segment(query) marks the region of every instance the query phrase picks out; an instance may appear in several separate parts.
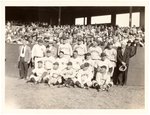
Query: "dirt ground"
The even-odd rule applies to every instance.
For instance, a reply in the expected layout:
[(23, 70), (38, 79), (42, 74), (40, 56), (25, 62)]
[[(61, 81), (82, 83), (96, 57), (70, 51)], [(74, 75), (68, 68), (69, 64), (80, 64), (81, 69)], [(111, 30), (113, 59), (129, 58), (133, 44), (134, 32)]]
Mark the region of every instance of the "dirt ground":
[[(49, 88), (49, 87), (42, 84), (35, 85), (31, 83), (25, 83), (26, 81), (22, 79), (18, 79), (17, 60), (18, 45), (6, 45), (6, 61), (5, 66), (6, 68), (5, 86), (5, 99), (6, 107), (10, 108), (27, 109), (143, 109), (145, 108), (144, 89), (144, 85), (138, 85), (118, 86), (113, 86), (110, 90), (109, 92), (97, 92), (97, 91), (93, 89), (85, 90), (87, 89), (71, 88), (57, 88), (56, 86)], [(140, 72), (139, 70), (140, 74), (141, 76), (141, 70)], [(130, 76), (132, 75), (130, 72)]]

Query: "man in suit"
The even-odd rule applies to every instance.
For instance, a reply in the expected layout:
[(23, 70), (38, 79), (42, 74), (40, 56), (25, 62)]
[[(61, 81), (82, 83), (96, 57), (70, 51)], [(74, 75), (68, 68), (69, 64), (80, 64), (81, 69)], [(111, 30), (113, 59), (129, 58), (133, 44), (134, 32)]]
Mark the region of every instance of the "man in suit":
[(22, 78), (26, 79), (28, 72), (28, 64), (30, 63), (31, 55), (31, 50), (29, 46), (27, 45), (27, 41), (24, 39), (22, 40), (22, 44), (23, 45), (19, 46), (19, 52), (18, 65), (19, 71), (20, 79), (24, 79)]
[[(129, 65), (129, 61), (131, 57), (133, 57), (136, 53), (137, 47), (136, 43), (134, 44), (132, 45), (134, 46), (127, 46), (125, 42), (122, 42), (121, 45), (122, 46), (117, 49), (117, 64), (116, 73), (117, 71), (116, 75), (116, 79), (114, 79), (114, 84), (120, 85), (119, 84), (123, 86), (124, 85), (126, 85), (127, 81), (127, 77)], [(121, 67), (122, 65), (127, 67), (128, 68), (124, 71), (120, 71), (119, 69), (120, 65)]]

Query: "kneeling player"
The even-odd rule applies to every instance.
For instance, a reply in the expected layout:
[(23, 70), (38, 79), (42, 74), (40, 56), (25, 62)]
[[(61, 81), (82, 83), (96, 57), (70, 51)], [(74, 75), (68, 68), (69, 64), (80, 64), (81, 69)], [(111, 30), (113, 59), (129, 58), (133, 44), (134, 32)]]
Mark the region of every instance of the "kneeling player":
[(113, 81), (112, 83), (111, 78), (110, 72), (109, 74), (106, 70), (107, 70), (107, 67), (106, 66), (102, 66), (97, 68), (96, 81), (93, 81), (93, 87), (97, 89), (98, 92), (100, 89), (108, 91), (110, 87), (114, 86), (113, 85)]
[(28, 79), (27, 82), (34, 82), (35, 84), (40, 83), (42, 79), (45, 75), (46, 72), (44, 68), (43, 67), (43, 62), (42, 61), (38, 61), (38, 67), (34, 69), (33, 70)]
[(51, 71), (50, 70), (50, 74), (48, 78), (49, 78), (48, 84), (49, 86), (54, 85), (58, 85), (56, 84), (60, 85), (62, 83), (62, 79), (60, 75), (59, 63), (57, 62), (56, 61), (53, 65), (53, 67)]
[(61, 74), (63, 78), (64, 87), (65, 86), (69, 87), (72, 86), (74, 87), (74, 83), (76, 82), (76, 77), (75, 79), (76, 73), (76, 72), (74, 68), (72, 66), (72, 62), (68, 62), (67, 65), (68, 66), (64, 69), (63, 69)]
[(92, 86), (92, 81), (91, 81), (93, 77), (93, 73), (90, 67), (90, 64), (88, 63), (84, 63), (83, 68), (79, 70), (78, 74), (77, 75), (77, 80), (75, 84), (79, 87), (82, 88), (86, 88), (87, 89)]

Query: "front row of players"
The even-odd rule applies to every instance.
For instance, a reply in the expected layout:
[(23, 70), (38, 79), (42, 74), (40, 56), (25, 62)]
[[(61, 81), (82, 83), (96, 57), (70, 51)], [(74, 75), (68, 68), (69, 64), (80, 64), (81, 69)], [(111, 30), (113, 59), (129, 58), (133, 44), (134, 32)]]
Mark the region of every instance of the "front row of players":
[(27, 82), (33, 82), (36, 84), (41, 83), (43, 82), (48, 84), (49, 86), (54, 85), (58, 85), (58, 87), (62, 87), (66, 86), (67, 87), (76, 87), (88, 89), (89, 88), (95, 88), (97, 91), (104, 90), (108, 91), (110, 87), (114, 86), (113, 85), (113, 83), (111, 80), (111, 75), (107, 70), (107, 66), (103, 65), (93, 69), (91, 69), (90, 64), (91, 63), (86, 62), (83, 64), (82, 64), (80, 69), (79, 70), (75, 70), (73, 67), (73, 63), (72, 62), (68, 62), (66, 68), (65, 68), (61, 70), (59, 69), (60, 67), (58, 66), (60, 66), (58, 62), (54, 62), (51, 69), (44, 69), (43, 66), (43, 61), (38, 61), (38, 63), (37, 68), (33, 69), (32, 73), (27, 77)]

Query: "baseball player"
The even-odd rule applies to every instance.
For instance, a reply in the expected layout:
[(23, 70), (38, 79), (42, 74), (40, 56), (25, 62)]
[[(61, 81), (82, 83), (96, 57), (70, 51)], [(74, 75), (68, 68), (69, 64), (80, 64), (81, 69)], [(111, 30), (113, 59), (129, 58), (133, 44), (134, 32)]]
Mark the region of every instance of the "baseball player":
[(89, 53), (85, 54), (85, 60), (83, 61), (83, 65), (85, 63), (89, 63), (90, 65), (89, 69), (90, 67), (93, 73), (94, 72), (95, 62), (95, 61), (91, 59), (91, 55), (92, 54)]
[(77, 81), (75, 83), (78, 87), (82, 88), (86, 88), (87, 89), (92, 86), (92, 81), (91, 81), (93, 77), (93, 73), (89, 67), (90, 67), (90, 64), (88, 63), (84, 63), (84, 65), (82, 69), (80, 69), (77, 75)]
[(111, 77), (109, 73), (107, 72), (107, 68), (104, 64), (103, 66), (97, 68), (96, 80), (94, 81), (93, 82), (93, 87), (97, 89), (98, 93), (101, 88), (103, 91), (105, 90), (108, 91), (110, 87), (114, 86), (113, 85), (113, 82), (111, 81)]
[(107, 70), (105, 71), (110, 73), (110, 69), (112, 66), (111, 62), (109, 62), (111, 61), (106, 58), (106, 54), (104, 52), (102, 53), (101, 54), (101, 59), (97, 61), (96, 62), (95, 68), (96, 66), (96, 68), (100, 67), (104, 65), (108, 68), (105, 69)]
[(68, 61), (72, 62), (73, 67), (77, 72), (79, 70), (81, 65), (82, 65), (83, 61), (84, 60), (80, 60), (82, 59), (78, 57), (78, 51), (75, 50), (73, 53), (73, 57), (69, 59), (71, 60)]
[(78, 39), (78, 44), (75, 45), (73, 49), (75, 52), (75, 50), (78, 51), (78, 54), (82, 61), (84, 58), (84, 56), (87, 52), (87, 48), (85, 44), (83, 44), (83, 40), (82, 39)]
[(59, 53), (59, 58), (58, 58), (55, 60), (59, 63), (59, 67), (61, 71), (62, 70), (66, 67), (69, 60), (68, 59), (64, 57), (64, 53), (65, 52), (61, 51)]
[(34, 82), (35, 84), (40, 83), (42, 79), (46, 74), (45, 75), (46, 71), (43, 67), (43, 62), (42, 61), (38, 61), (38, 67), (32, 70), (32, 72), (29, 76), (27, 82), (27, 83), (30, 82)]
[(46, 57), (43, 58), (44, 66), (44, 67), (46, 70), (50, 70), (53, 66), (53, 64), (55, 61), (55, 59), (52, 55), (50, 50), (46, 51)]
[(68, 43), (67, 42), (67, 38), (65, 36), (63, 39), (63, 43), (58, 46), (58, 54), (60, 57), (60, 51), (63, 51), (64, 53), (64, 57), (68, 59), (70, 58), (71, 55), (72, 57), (72, 48), (70, 44)]
[(76, 77), (76, 73), (75, 69), (72, 68), (72, 62), (68, 62), (67, 65), (67, 67), (66, 68), (62, 70), (61, 75), (63, 78), (63, 82), (65, 86), (69, 87), (70, 86), (74, 86), (75, 81), (76, 83), (76, 79), (75, 75)]
[(111, 71), (110, 72), (112, 78), (114, 71), (115, 66), (116, 68), (117, 57), (117, 53), (116, 49), (113, 48), (113, 44), (112, 43), (108, 43), (107, 46), (108, 47), (104, 50), (104, 54), (105, 53), (108, 60), (110, 60), (111, 67)]
[(57, 85), (57, 83), (59, 88), (59, 86), (62, 82), (62, 78), (60, 74), (61, 72), (59, 68), (59, 64), (60, 63), (56, 62), (54, 64), (53, 62), (53, 67), (50, 72), (51, 73), (46, 75), (48, 75), (47, 78), (49, 79), (48, 84), (49, 86), (53, 85)]
[(102, 51), (101, 47), (99, 47), (96, 41), (93, 41), (92, 45), (93, 44), (89, 49), (88, 52), (92, 54), (91, 55), (92, 60), (99, 60), (100, 58), (100, 54), (101, 56)]

